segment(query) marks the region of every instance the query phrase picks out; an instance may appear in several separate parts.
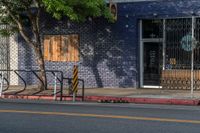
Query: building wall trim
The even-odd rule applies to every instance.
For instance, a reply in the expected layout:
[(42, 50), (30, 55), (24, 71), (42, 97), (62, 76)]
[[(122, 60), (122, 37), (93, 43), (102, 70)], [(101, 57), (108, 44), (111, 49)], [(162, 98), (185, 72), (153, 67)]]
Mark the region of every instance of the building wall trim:
[[(162, 1), (160, 0), (112, 0), (110, 1), (118, 3), (122, 3), (135, 2), (143, 2), (156, 1)], [(109, 2), (110, 0), (106, 0), (106, 2)]]

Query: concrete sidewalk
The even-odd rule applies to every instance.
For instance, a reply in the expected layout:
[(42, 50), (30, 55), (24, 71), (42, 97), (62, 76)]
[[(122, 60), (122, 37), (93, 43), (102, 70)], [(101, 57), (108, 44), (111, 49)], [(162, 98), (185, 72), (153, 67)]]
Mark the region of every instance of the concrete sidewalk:
[(143, 97), (148, 98), (168, 98), (185, 99), (200, 99), (200, 91), (194, 91), (194, 95), (191, 95), (190, 90), (168, 90), (160, 88), (159, 89), (147, 88), (138, 88), (140, 89), (132, 88), (93, 88), (91, 89), (86, 89), (85, 94), (86, 92), (86, 95), (90, 96), (94, 95), (99, 96), (107, 96), (124, 97), (135, 97), (139, 98)]
[[(168, 90), (160, 88), (158, 89), (147, 89), (142, 88), (138, 89), (132, 88), (92, 88), (88, 89), (85, 89), (85, 99), (86, 101), (101, 102), (121, 102), (138, 103), (159, 104), (168, 104), (189, 105), (199, 105), (200, 101), (200, 91), (194, 91), (194, 95), (191, 95), (190, 90)], [(9, 91), (4, 92), (3, 98), (12, 98), (33, 99), (44, 99), (53, 100), (53, 96), (50, 94), (53, 94), (53, 90), (49, 90), (41, 92), (35, 95), (32, 95), (33, 93), (38, 91), (38, 90), (30, 87), (25, 91), (16, 95), (13, 95), (12, 92), (14, 92), (20, 88), (14, 87), (13, 88), (8, 90)], [(63, 93), (64, 95), (63, 99), (66, 100), (72, 100), (71, 96), (67, 96), (68, 92), (65, 88)], [(81, 90), (79, 90), (77, 95), (81, 95)], [(59, 100), (59, 95), (57, 95), (57, 100)], [(78, 101), (81, 98), (77, 98)]]

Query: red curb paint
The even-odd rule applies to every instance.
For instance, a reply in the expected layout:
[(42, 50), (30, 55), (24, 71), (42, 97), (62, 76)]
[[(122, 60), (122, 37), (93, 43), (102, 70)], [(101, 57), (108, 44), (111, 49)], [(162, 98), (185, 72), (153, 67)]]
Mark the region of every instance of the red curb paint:
[(165, 104), (182, 105), (198, 105), (200, 104), (200, 100), (188, 99), (176, 99), (154, 98), (131, 98), (125, 97), (121, 98), (113, 97), (95, 96), (86, 96), (85, 99), (87, 101), (95, 101), (95, 102), (99, 100), (112, 100), (116, 101), (121, 100), (128, 101), (129, 103), (146, 104)]
[(155, 104), (171, 104), (170, 100), (168, 99), (152, 98), (135, 98), (134, 102), (137, 103), (142, 103)]
[[(96, 102), (98, 102), (100, 100), (119, 101), (121, 100), (126, 101), (130, 102), (128, 103), (146, 104), (165, 104), (182, 105), (198, 105), (200, 104), (200, 100), (194, 99), (177, 99), (153, 98), (138, 98), (120, 97), (102, 96), (85, 96), (85, 101)], [(15, 99), (22, 99), (39, 100), (54, 100), (54, 97), (52, 96), (37, 96), (19, 95), (2, 95), (1, 99), (2, 98)], [(64, 96), (63, 99), (63, 101), (72, 101), (72, 97), (70, 96)], [(77, 101), (81, 101), (81, 97), (77, 97), (76, 100)], [(56, 100), (60, 100), (60, 96), (56, 97)]]
[(171, 103), (173, 104), (182, 105), (198, 105), (199, 104), (199, 100), (192, 100), (178, 99), (171, 99)]

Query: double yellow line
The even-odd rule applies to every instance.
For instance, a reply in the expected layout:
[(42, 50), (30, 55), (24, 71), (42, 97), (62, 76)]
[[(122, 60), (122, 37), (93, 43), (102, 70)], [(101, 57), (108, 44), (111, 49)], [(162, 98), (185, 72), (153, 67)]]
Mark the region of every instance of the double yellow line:
[(100, 118), (117, 119), (135, 120), (148, 121), (152, 121), (167, 122), (182, 123), (199, 124), (200, 124), (200, 120), (186, 120), (178, 119), (162, 118), (145, 117), (130, 116), (114, 115), (109, 115), (93, 114), (76, 113), (60, 112), (45, 112), (37, 111), (21, 110), (0, 110), (0, 113), (14, 113), (25, 114), (42, 115), (49, 115), (66, 116), (83, 117), (89, 117)]

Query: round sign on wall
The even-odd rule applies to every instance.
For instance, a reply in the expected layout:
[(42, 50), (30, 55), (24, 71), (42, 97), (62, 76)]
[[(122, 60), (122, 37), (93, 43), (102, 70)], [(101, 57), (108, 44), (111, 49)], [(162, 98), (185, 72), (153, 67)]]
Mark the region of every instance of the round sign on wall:
[[(188, 35), (183, 36), (183, 39), (182, 37), (180, 44), (181, 42), (181, 48), (186, 51), (188, 51), (188, 52), (192, 50), (192, 35), (190, 34), (186, 34)], [(194, 45), (193, 48), (196, 48), (196, 43), (197, 45), (196, 40), (194, 40), (194, 44), (193, 42)]]

